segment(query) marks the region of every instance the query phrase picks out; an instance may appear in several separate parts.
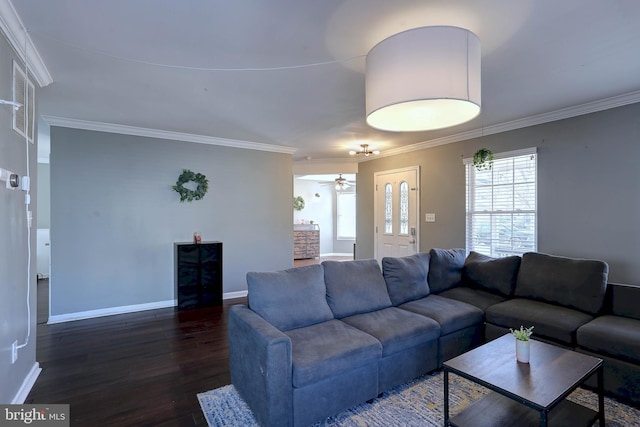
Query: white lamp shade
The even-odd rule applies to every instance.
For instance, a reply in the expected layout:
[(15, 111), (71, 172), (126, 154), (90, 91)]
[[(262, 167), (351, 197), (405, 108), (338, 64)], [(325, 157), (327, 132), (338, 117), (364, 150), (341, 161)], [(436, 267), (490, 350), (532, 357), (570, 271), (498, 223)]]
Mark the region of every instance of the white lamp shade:
[(437, 129), (456, 125), (471, 120), (479, 114), (481, 105), (481, 53), (480, 40), (474, 33), (462, 28), (447, 26), (435, 26), (411, 29), (392, 36), (378, 43), (369, 53), (366, 60), (366, 105), (367, 123), (374, 128), (391, 131), (420, 131)]

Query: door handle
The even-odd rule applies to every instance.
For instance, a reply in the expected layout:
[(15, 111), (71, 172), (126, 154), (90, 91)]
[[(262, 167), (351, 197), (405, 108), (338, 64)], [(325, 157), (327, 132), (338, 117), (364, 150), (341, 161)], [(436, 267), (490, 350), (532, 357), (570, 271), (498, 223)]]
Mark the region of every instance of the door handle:
[(410, 244), (415, 244), (416, 242), (416, 240), (414, 239), (412, 239), (410, 240), (409, 241)]

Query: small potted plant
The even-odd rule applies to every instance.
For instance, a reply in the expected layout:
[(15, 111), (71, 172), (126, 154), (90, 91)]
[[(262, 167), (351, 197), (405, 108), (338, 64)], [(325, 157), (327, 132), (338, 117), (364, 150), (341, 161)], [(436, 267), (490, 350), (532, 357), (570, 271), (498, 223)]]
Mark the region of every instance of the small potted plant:
[(530, 328), (525, 328), (521, 325), (520, 329), (510, 329), (511, 334), (516, 338), (516, 357), (518, 362), (529, 363), (530, 355), (530, 337), (535, 326), (528, 327)]

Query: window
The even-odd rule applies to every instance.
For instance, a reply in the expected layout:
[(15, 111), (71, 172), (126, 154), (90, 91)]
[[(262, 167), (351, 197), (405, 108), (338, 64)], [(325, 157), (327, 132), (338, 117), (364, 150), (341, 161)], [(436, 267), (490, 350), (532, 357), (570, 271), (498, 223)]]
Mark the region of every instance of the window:
[(353, 192), (349, 193), (343, 192), (337, 192), (336, 195), (337, 225), (337, 240), (355, 240), (356, 234), (356, 194)]
[(531, 251), (537, 251), (537, 156), (535, 148), (499, 154), (495, 154), (492, 168), (479, 171), (475, 168), (471, 159), (465, 159), (466, 175), (466, 251), (475, 251), (489, 256), (498, 257), (521, 254)]
[[(35, 100), (34, 90), (35, 90), (34, 84), (27, 78), (25, 73), (19, 65), (14, 60), (13, 65), (13, 101), (22, 104), (22, 107), (13, 110), (13, 129), (23, 137), (26, 135), (29, 141), (33, 143), (34, 139)], [(26, 89), (28, 87), (28, 93)]]

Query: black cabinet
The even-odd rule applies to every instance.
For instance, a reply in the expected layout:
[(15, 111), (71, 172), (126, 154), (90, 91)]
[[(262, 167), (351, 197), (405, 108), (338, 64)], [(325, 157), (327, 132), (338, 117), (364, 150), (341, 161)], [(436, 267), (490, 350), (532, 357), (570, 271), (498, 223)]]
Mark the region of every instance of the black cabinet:
[(179, 310), (210, 306), (222, 305), (223, 288), (222, 271), (223, 261), (222, 242), (203, 242), (198, 244), (188, 243), (174, 243), (175, 281)]

